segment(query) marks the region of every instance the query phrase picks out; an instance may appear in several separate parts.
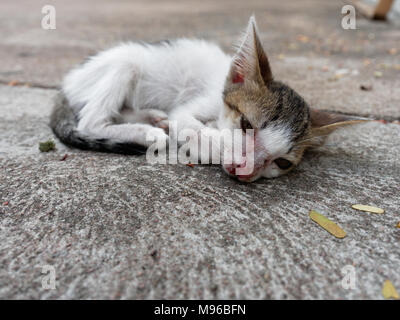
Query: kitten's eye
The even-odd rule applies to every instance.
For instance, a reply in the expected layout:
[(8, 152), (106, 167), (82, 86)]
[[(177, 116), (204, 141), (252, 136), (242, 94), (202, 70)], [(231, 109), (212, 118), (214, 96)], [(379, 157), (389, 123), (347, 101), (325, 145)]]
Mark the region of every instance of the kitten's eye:
[(248, 129), (253, 129), (253, 128), (249, 121), (242, 115), (241, 118), (240, 124), (241, 128), (244, 132)]
[(286, 159), (282, 158), (277, 158), (279, 159), (275, 159), (274, 161), (279, 168), (283, 170), (289, 169), (293, 164), (293, 163)]

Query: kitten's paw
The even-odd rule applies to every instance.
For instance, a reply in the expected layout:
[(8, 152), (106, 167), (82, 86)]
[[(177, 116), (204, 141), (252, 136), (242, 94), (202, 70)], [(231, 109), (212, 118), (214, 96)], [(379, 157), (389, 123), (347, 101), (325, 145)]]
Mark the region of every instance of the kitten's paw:
[(154, 126), (159, 128), (163, 129), (166, 134), (170, 133), (169, 132), (169, 123), (168, 119), (161, 119), (161, 120), (155, 123)]
[(146, 146), (148, 147), (154, 143), (160, 144), (161, 145), (165, 144), (166, 146), (168, 143), (169, 138), (168, 136), (163, 129), (154, 127), (147, 132), (146, 139)]
[(165, 130), (163, 131), (168, 134), (169, 125), (168, 118), (167, 114), (165, 112), (158, 110), (149, 110), (147, 115), (147, 119), (148, 123), (155, 127)]
[(148, 123), (154, 126), (158, 126), (158, 123), (168, 119), (168, 115), (163, 111), (155, 109), (150, 109), (145, 111), (145, 117)]

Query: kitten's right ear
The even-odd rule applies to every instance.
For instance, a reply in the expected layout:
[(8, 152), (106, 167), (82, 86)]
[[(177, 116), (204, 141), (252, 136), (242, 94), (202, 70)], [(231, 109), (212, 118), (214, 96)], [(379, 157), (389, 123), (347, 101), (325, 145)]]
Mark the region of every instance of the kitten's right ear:
[(243, 83), (247, 80), (252, 80), (264, 85), (268, 86), (273, 79), (271, 70), (267, 56), (262, 46), (257, 33), (257, 27), (255, 17), (251, 16), (248, 23), (247, 30), (241, 42), (233, 59), (227, 82), (228, 81), (233, 84), (238, 83)]

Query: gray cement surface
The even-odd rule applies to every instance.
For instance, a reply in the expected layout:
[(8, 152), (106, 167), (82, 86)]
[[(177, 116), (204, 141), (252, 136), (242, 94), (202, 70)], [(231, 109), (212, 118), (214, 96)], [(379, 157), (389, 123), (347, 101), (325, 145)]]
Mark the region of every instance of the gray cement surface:
[[(124, 1), (71, 2), (54, 1), (57, 11), (57, 30), (45, 31), (40, 28), (42, 2), (38, 1), (19, 1), (23, 6), (7, 0), (0, 3), (0, 78), (3, 84), (27, 83), (31, 86), (0, 85), (0, 298), (23, 299), (181, 299), (205, 298), (230, 299), (382, 299), (381, 287), (387, 278), (400, 290), (400, 229), (395, 226), (399, 222), (400, 168), (400, 124), (374, 122), (341, 130), (329, 138), (325, 147), (308, 153), (300, 166), (287, 176), (249, 184), (241, 184), (225, 176), (218, 166), (149, 165), (144, 157), (133, 157), (85, 152), (68, 148), (56, 140), (57, 151), (40, 154), (37, 143), (54, 137), (48, 126), (48, 118), (56, 90), (46, 87), (58, 86), (65, 72), (88, 55), (121, 40), (133, 39), (152, 40), (180, 36), (198, 36), (219, 42), (228, 50), (252, 12), (256, 13), (262, 35), (277, 77), (291, 83), (314, 107), (392, 120), (400, 119), (399, 34), (399, 22), (375, 23), (357, 19), (357, 30), (343, 30), (340, 26), (340, 4), (332, 1), (287, 1), (284, 7), (275, 1), (200, 1), (137, 1), (133, 3)], [(341, 226), (348, 234), (343, 240), (335, 238), (310, 220), (307, 213), (312, 209), (317, 210)], [(43, 289), (41, 268), (47, 265), (55, 267), (56, 290)], [(355, 289), (347, 290), (342, 287), (342, 268), (353, 265), (356, 276)], [(357, 203), (374, 205), (387, 210), (382, 216), (352, 210), (351, 205)], [(359, 90), (360, 84), (372, 84), (372, 91)], [(335, 78), (335, 73), (341, 69), (344, 76)], [(376, 71), (383, 72), (381, 77), (373, 76)]]

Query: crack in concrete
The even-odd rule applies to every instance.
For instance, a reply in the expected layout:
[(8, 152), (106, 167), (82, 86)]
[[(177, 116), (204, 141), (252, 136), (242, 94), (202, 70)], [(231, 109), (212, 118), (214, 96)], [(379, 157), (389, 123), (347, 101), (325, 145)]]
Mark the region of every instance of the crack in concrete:
[(28, 88), (35, 88), (46, 89), (59, 90), (60, 88), (60, 86), (53, 85), (55, 86), (41, 84), (39, 83), (22, 81), (14, 80), (8, 81), (4, 80), (0, 80), (0, 84), (8, 86), (24, 86)]
[[(9, 81), (0, 79), (0, 85), (13, 86), (24, 86), (28, 88), (34, 88), (54, 90), (60, 90), (61, 88), (60, 86), (54, 85), (55, 86), (42, 84), (41, 83), (21, 81), (17, 80), (13, 80)], [(369, 119), (371, 120), (391, 122), (396, 122), (400, 121), (400, 117), (393, 117), (387, 116), (381, 117), (378, 119), (371, 114), (361, 114), (355, 113), (343, 112), (327, 109), (321, 109), (324, 111), (330, 112), (336, 114), (341, 114), (350, 116), (371, 118)]]

